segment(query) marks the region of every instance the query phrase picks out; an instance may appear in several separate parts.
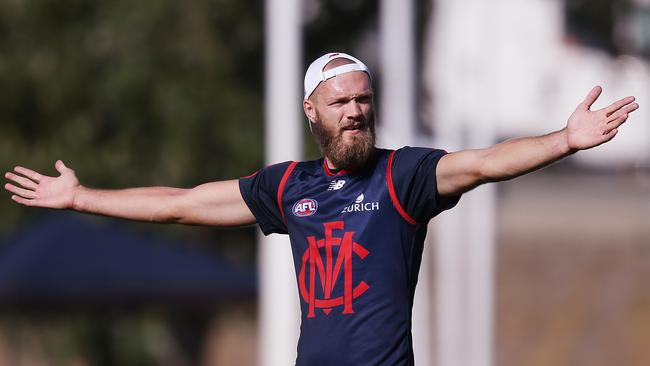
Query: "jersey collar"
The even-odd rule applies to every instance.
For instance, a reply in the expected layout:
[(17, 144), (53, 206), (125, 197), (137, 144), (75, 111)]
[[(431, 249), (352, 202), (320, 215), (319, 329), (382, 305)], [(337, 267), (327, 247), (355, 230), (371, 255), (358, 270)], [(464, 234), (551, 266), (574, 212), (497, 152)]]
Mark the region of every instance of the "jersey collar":
[(337, 172), (332, 172), (329, 168), (327, 162), (327, 158), (324, 158), (323, 161), (323, 168), (326, 174), (327, 175), (331, 177), (334, 176), (339, 176), (344, 175), (348, 173), (345, 169), (342, 169)]

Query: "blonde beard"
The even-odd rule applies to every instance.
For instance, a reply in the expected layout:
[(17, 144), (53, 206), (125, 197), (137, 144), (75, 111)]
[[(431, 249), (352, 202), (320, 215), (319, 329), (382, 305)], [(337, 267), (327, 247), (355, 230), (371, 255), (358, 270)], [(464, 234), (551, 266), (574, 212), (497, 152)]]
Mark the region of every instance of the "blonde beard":
[(353, 170), (361, 168), (372, 156), (375, 150), (375, 136), (374, 123), (371, 116), (371, 121), (364, 123), (364, 127), (358, 135), (353, 135), (350, 142), (344, 142), (343, 133), (340, 131), (334, 131), (323, 128), (323, 123), (312, 123), (312, 131), (320, 146), (322, 154), (330, 160), (338, 169)]

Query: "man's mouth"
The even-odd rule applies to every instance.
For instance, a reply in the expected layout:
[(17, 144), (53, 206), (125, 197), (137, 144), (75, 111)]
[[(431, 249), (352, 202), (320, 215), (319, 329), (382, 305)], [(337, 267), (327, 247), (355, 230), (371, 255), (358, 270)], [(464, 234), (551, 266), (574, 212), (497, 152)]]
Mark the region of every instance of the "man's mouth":
[(363, 129), (364, 128), (364, 124), (356, 124), (348, 126), (342, 128), (343, 131), (357, 132)]

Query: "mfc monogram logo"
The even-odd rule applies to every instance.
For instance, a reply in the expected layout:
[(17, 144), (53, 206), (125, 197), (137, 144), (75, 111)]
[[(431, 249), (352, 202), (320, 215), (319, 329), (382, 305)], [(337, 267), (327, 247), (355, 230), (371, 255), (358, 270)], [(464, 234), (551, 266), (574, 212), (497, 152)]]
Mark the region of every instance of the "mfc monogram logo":
[[(299, 284), (301, 297), (309, 304), (308, 318), (315, 318), (315, 308), (322, 309), (327, 316), (334, 307), (343, 306), (343, 314), (353, 314), (353, 300), (368, 290), (370, 286), (363, 281), (359, 282), (353, 290), (352, 266), (354, 254), (362, 260), (370, 253), (363, 246), (353, 241), (354, 232), (343, 232), (343, 238), (333, 236), (333, 230), (344, 230), (344, 221), (339, 221), (324, 223), (325, 233), (325, 239), (317, 239), (313, 236), (307, 237), (309, 246), (302, 257), (302, 267), (299, 274)], [(332, 299), (332, 292), (336, 284), (342, 269), (343, 269), (343, 295)], [(316, 298), (316, 277), (318, 277), (323, 294), (323, 298)], [(338, 255), (334, 259), (333, 252), (334, 247), (338, 247)], [(325, 256), (324, 262), (319, 250), (324, 248)]]

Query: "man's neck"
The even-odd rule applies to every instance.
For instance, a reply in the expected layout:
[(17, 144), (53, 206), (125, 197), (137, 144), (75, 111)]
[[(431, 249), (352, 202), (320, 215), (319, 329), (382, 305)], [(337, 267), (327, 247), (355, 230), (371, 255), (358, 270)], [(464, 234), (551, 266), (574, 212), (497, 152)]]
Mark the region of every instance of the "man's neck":
[(337, 172), (343, 169), (337, 167), (333, 164), (329, 158), (325, 157), (325, 161), (329, 170), (333, 172)]

